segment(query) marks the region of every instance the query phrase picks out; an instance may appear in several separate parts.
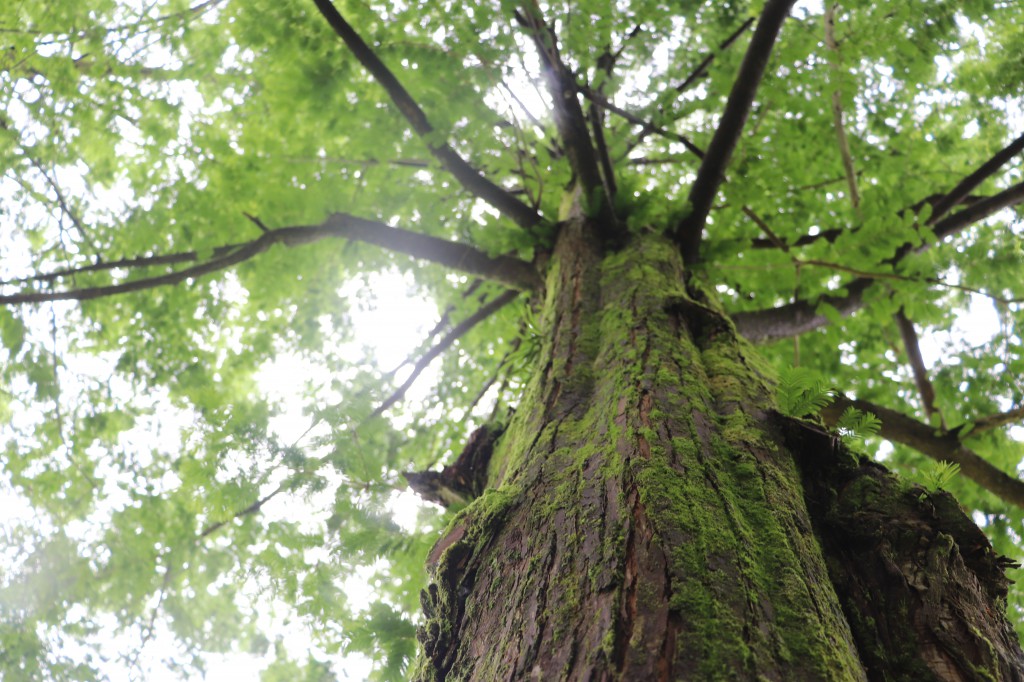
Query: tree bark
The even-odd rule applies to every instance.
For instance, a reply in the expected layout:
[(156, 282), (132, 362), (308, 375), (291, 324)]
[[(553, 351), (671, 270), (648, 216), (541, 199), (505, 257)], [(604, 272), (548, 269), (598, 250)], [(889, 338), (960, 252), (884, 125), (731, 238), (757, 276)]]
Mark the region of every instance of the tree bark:
[(487, 489), (456, 516), (428, 558), (432, 582), (422, 595), (425, 614), (416, 677), (423, 680), (903, 680), (1021, 680), (1024, 655), (1004, 614), (1007, 585), (999, 559), (951, 497), (906, 487), (878, 466), (850, 455), (825, 430), (777, 415), (766, 367), (698, 281), (689, 277), (676, 248), (659, 236), (636, 237), (617, 253), (600, 253), (597, 228), (578, 215), (565, 224), (553, 254), (541, 316), (546, 338), (536, 374), (489, 458)]

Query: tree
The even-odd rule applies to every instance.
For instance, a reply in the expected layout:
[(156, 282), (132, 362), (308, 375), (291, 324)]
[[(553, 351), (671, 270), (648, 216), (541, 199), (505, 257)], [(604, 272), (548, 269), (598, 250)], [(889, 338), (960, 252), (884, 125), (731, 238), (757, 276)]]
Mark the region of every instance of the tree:
[[(1024, 414), (1020, 230), (1024, 9), (1001, 2), (661, 3), (226, 2), (127, 4), (94, 1), (23, 4), (5, 11), (0, 148), (5, 168), (0, 336), (3, 342), (4, 496), (29, 512), (8, 522), (0, 606), (0, 662), (6, 679), (90, 679), (109, 669), (103, 633), (116, 632), (125, 644), (114, 665), (136, 665), (151, 637), (171, 633), (183, 671), (212, 651), (276, 651), (267, 679), (327, 678), (327, 659), (342, 650), (371, 656), (382, 679), (1023, 679), (1018, 565), (1024, 502), (1018, 422)], [(389, 373), (352, 347), (352, 312), (377, 272), (402, 272), (415, 292), (435, 303), (441, 319), (406, 366)], [(309, 431), (292, 444), (276, 428), (290, 407), (259, 376), (278, 357), (319, 368), (303, 390)], [(310, 629), (316, 652), (298, 661), (260, 615), (268, 604)], [(431, 502), (414, 532), (395, 524), (389, 504), (407, 484)], [(985, 310), (999, 323), (980, 342), (945, 334), (968, 312)], [(435, 360), (442, 374), (422, 403), (402, 398)], [(344, 592), (356, 575), (376, 587), (366, 609)]]

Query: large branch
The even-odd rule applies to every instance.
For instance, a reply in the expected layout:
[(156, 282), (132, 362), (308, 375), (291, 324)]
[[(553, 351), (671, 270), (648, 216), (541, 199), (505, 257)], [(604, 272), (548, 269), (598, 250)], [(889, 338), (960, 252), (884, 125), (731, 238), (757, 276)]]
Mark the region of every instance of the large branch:
[(768, 0), (753, 35), (721, 117), (689, 194), (690, 212), (676, 225), (675, 236), (687, 265), (699, 261), (699, 250), (704, 226), (725, 171), (740, 137), (759, 85), (765, 72), (770, 54), (782, 24), (796, 0)]
[(260, 237), (249, 242), (227, 245), (215, 249), (209, 258), (201, 262), (199, 254), (193, 251), (157, 256), (125, 259), (42, 275), (32, 279), (50, 281), (78, 274), (121, 268), (131, 269), (190, 262), (197, 264), (175, 272), (108, 285), (53, 292), (28, 292), (0, 296), (0, 305), (25, 304), (64, 300), (88, 300), (171, 285), (219, 271), (253, 258), (276, 244), (293, 247), (331, 238), (348, 239), (372, 244), (494, 281), (518, 290), (537, 289), (542, 281), (531, 263), (509, 256), (492, 257), (470, 246), (422, 234), (345, 214), (339, 213), (331, 216), (323, 224), (315, 226), (295, 226), (266, 231)]
[[(875, 278), (858, 277), (845, 285), (847, 296), (825, 296), (813, 302), (799, 301), (769, 309), (736, 313), (732, 316), (738, 331), (752, 342), (767, 342), (799, 335), (827, 325), (830, 321), (826, 316), (816, 313), (819, 303), (825, 303), (836, 309), (843, 318), (856, 313), (864, 304), (863, 293)], [(952, 236), (1004, 209), (1024, 203), (1024, 183), (1019, 183), (993, 196), (977, 201), (970, 206), (937, 222), (932, 228), (937, 240)], [(911, 252), (918, 253), (932, 247), (933, 243), (929, 241), (921, 245), (906, 244), (896, 251), (896, 255), (885, 262), (894, 265)]]
[(970, 193), (1014, 156), (1024, 151), (1024, 133), (1022, 135), (998, 152), (988, 161), (971, 174), (965, 178), (934, 206), (931, 221), (937, 221), (966, 198)]
[(506, 190), (487, 179), (476, 169), (471, 166), (448, 145), (435, 140), (434, 129), (423, 111), (390, 70), (339, 13), (330, 0), (314, 0), (318, 8), (337, 35), (341, 38), (352, 53), (385, 90), (391, 99), (416, 133), (420, 136), (430, 151), (467, 191), (490, 204), (522, 227), (531, 228), (543, 220), (536, 211)]
[(846, 287), (848, 293), (844, 296), (825, 296), (814, 302), (802, 300), (772, 308), (735, 313), (732, 318), (738, 332), (753, 343), (765, 343), (806, 333), (827, 325), (830, 319), (817, 311), (820, 304), (826, 304), (837, 310), (841, 318), (851, 315), (864, 305), (863, 294), (874, 280), (865, 278), (858, 278)]
[(553, 106), (552, 115), (571, 167), (588, 201), (596, 196), (596, 190), (602, 190), (604, 195), (601, 201), (600, 208), (604, 218), (611, 218), (610, 203), (614, 178), (603, 179), (599, 167), (598, 157), (591, 140), (586, 118), (578, 98), (578, 89), (575, 78), (562, 59), (557, 46), (557, 37), (544, 20), (539, 7), (534, 0), (523, 3), (523, 11), (515, 13), (516, 20), (527, 32), (535, 47), (541, 62), (543, 75)]
[(850, 407), (873, 414), (882, 421), (880, 435), (889, 440), (907, 445), (936, 460), (957, 463), (964, 475), (1007, 502), (1024, 508), (1024, 482), (1000, 470), (961, 443), (953, 432), (939, 433), (932, 427), (893, 410), (862, 400), (854, 400), (841, 395), (820, 413), (827, 424), (834, 425), (845, 410)]

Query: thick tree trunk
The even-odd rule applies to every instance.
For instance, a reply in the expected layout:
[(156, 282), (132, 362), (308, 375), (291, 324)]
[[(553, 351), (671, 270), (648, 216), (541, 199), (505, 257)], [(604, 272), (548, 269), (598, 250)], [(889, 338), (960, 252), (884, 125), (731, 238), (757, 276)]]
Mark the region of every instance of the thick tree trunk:
[(564, 226), (551, 263), (543, 315), (546, 338), (538, 371), (490, 460), (486, 491), (459, 514), (429, 557), (433, 582), (424, 594), (423, 652), (416, 672), (422, 680), (696, 679), (803, 680), (1023, 680), (1024, 654), (1003, 614), (1007, 580), (982, 535), (950, 498), (904, 487), (883, 469), (846, 454), (825, 431), (781, 417), (772, 410), (773, 399), (756, 354), (685, 271), (676, 249), (657, 236), (636, 237), (625, 248), (604, 256), (585, 220), (577, 218)]

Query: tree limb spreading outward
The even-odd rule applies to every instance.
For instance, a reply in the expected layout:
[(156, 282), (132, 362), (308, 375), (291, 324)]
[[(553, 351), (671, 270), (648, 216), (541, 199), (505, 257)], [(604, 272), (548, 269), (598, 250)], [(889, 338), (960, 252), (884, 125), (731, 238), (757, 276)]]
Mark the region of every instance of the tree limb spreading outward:
[(962, 474), (1009, 503), (1024, 507), (1024, 481), (1011, 476), (995, 467), (981, 456), (964, 446), (954, 432), (937, 433), (935, 428), (893, 410), (862, 400), (856, 400), (840, 395), (820, 413), (827, 424), (834, 425), (845, 410), (850, 407), (873, 414), (881, 420), (880, 435), (889, 440), (907, 445), (938, 461), (946, 461), (958, 464)]
[(1018, 407), (1008, 411), (975, 420), (970, 433), (979, 433), (998, 428), (1017, 422), (1024, 420), (1024, 407)]
[(277, 243), (291, 248), (330, 238), (346, 239), (368, 243), (497, 282), (517, 290), (531, 290), (539, 287), (542, 281), (531, 263), (509, 256), (492, 257), (473, 247), (338, 212), (320, 225), (286, 227), (267, 231), (252, 241), (222, 246), (214, 250), (211, 257), (200, 262), (199, 254), (193, 251), (157, 256), (132, 258), (59, 271), (31, 278), (30, 281), (50, 282), (75, 275), (114, 269), (134, 269), (190, 262), (197, 264), (178, 271), (107, 285), (60, 291), (33, 291), (0, 296), (0, 305), (13, 305), (65, 300), (88, 300), (171, 285), (217, 272), (253, 258)]
[(975, 189), (985, 180), (991, 176), (1013, 157), (1024, 151), (1024, 133), (997, 153), (974, 172), (965, 178), (934, 206), (930, 221), (934, 222), (940, 219), (953, 208), (960, 204)]
[(536, 211), (509, 192), (487, 179), (476, 169), (471, 166), (447, 144), (435, 142), (431, 138), (434, 129), (423, 111), (396, 77), (337, 10), (331, 0), (314, 0), (318, 9), (352, 53), (384, 89), (415, 132), (422, 138), (430, 151), (467, 191), (488, 203), (522, 227), (529, 228), (541, 222), (542, 218)]
[(516, 298), (520, 292), (510, 290), (504, 292), (457, 325), (447, 334), (417, 360), (412, 371), (403, 384), (399, 387), (371, 413), (367, 420), (375, 418), (404, 398), (405, 394), (419, 376), (433, 360), (478, 324), (488, 318)]
[(595, 190), (602, 190), (603, 194), (600, 205), (601, 224), (612, 221), (611, 200), (614, 178), (603, 178), (600, 171), (598, 157), (591, 140), (586, 118), (578, 98), (578, 87), (572, 73), (562, 60), (554, 33), (546, 23), (535, 1), (523, 3), (523, 12), (516, 11), (515, 16), (517, 21), (527, 32), (535, 47), (541, 62), (544, 78), (553, 103), (552, 115), (572, 169), (588, 199), (595, 196)]
[(747, 49), (720, 120), (688, 196), (691, 209), (675, 228), (675, 238), (688, 265), (698, 262), (703, 228), (733, 152), (738, 142), (779, 32), (795, 0), (768, 0)]
[[(718, 53), (725, 50), (756, 21), (754, 17), (750, 17), (736, 30), (720, 44), (717, 51), (709, 53), (688, 76), (674, 87), (675, 92), (682, 93), (699, 78), (706, 75), (708, 66), (712, 63)], [(665, 134), (656, 124), (640, 121), (641, 129), (637, 135), (626, 147), (626, 156), (642, 143), (650, 133)], [(658, 107), (658, 114), (664, 113), (664, 107)]]
[[(732, 317), (739, 333), (754, 342), (767, 342), (799, 335), (827, 325), (830, 319), (816, 312), (820, 303), (828, 304), (837, 310), (842, 317), (846, 317), (861, 309), (864, 304), (863, 294), (874, 279), (859, 277), (844, 285), (848, 293), (844, 296), (825, 296), (813, 302), (801, 300), (773, 308), (735, 313)], [(932, 228), (937, 240), (954, 235), (1001, 210), (1024, 203), (1024, 183), (1018, 183), (992, 196), (973, 203), (969, 206), (935, 223)], [(922, 252), (934, 245), (931, 241), (920, 245), (904, 244), (887, 263), (895, 264), (908, 254)]]
[[(919, 340), (914, 323), (906, 315), (903, 307), (893, 316), (904, 344), (905, 350), (923, 406), (926, 418), (931, 422), (933, 415), (937, 414), (942, 421), (942, 415), (938, 411), (935, 404), (936, 393), (928, 374), (920, 348)], [(945, 429), (944, 419), (941, 423)]]

